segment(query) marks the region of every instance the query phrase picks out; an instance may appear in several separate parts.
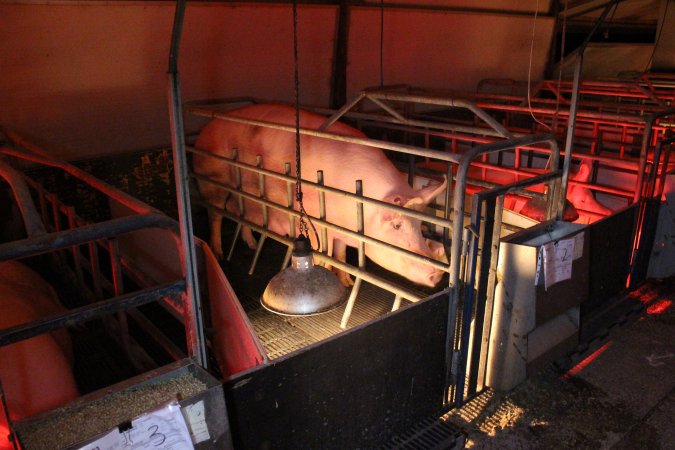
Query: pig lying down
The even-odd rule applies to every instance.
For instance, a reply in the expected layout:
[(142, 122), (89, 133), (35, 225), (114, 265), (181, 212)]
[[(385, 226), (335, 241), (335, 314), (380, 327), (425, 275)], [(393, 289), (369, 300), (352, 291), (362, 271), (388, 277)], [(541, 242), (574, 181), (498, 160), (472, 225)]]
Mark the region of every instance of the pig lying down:
[[(314, 179), (318, 170), (323, 170), (325, 185), (354, 193), (356, 180), (363, 180), (363, 195), (396, 205), (419, 210), (424, 207), (445, 189), (446, 182), (434, 184), (416, 191), (409, 186), (402, 175), (380, 149), (309, 136), (301, 136), (302, 176), (306, 179)], [(255, 165), (257, 155), (261, 155), (263, 168), (284, 174), (284, 164), (288, 162), (292, 165), (291, 174), (295, 176), (295, 133), (217, 119), (204, 127), (195, 144), (196, 148), (231, 158), (233, 149), (239, 149), (239, 161)], [(436, 260), (446, 260), (442, 244), (423, 238), (420, 220), (364, 203), (364, 231), (366, 235)], [(444, 272), (388, 249), (365, 244), (365, 253), (374, 262), (421, 285), (432, 287), (438, 284)], [(293, 126), (295, 122), (295, 110), (288, 106), (273, 104), (259, 104), (245, 107), (228, 113), (234, 116)], [(356, 231), (357, 225), (355, 201), (326, 192), (326, 221)], [(235, 185), (234, 167), (210, 157), (195, 154), (193, 160), (194, 172), (231, 186)], [(199, 180), (199, 188), (207, 203), (218, 208), (224, 208), (236, 215), (240, 215), (237, 199), (213, 184)], [(327, 253), (340, 261), (346, 261), (346, 246), (357, 247), (357, 241), (341, 233), (328, 229)], [(287, 183), (266, 176), (264, 190), (265, 198), (281, 205), (287, 205)], [(269, 208), (268, 229), (281, 235), (290, 235), (290, 221), (285, 213)], [(209, 212), (211, 231), (210, 244), (214, 252), (222, 258), (221, 228), (222, 217)], [(319, 217), (318, 192), (312, 188), (305, 188), (303, 202), (308, 215)], [(249, 193), (260, 196), (258, 175), (242, 169), (242, 189)], [(262, 225), (262, 210), (260, 205), (245, 199), (243, 217), (251, 222)], [(300, 123), (301, 128), (318, 129), (327, 118), (301, 110)], [(339, 122), (328, 128), (328, 132), (347, 136), (366, 137), (360, 131)], [(250, 229), (245, 227), (241, 237), (254, 249), (256, 244)], [(343, 284), (352, 284), (347, 273), (337, 272)]]
[[(41, 335), (6, 346), (0, 347), (0, 377), (12, 420), (23, 418), (61, 405), (78, 397), (78, 392), (72, 372), (72, 347), (66, 329), (55, 332)], [(41, 277), (24, 265), (13, 261), (0, 262), (0, 329), (5, 329), (63, 311), (54, 291)], [(9, 431), (4, 413), (0, 415), (0, 450), (8, 450), (14, 448), (11, 442), (6, 439)]]

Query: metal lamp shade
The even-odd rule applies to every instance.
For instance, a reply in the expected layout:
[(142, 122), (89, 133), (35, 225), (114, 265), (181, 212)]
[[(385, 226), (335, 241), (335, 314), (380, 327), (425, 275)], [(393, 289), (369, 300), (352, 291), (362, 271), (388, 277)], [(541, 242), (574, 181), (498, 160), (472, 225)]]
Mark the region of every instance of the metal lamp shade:
[(323, 267), (313, 265), (311, 248), (305, 236), (301, 236), (295, 240), (290, 266), (272, 278), (262, 296), (261, 305), (273, 313), (292, 316), (301, 315), (312, 315), (329, 311), (341, 305), (347, 298), (347, 292), (334, 273)]

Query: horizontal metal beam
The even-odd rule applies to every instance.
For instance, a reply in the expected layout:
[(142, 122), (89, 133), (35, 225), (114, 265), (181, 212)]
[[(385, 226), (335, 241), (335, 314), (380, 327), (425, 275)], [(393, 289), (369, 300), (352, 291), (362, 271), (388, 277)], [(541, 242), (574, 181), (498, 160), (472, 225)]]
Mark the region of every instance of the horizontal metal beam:
[(113, 237), (146, 228), (160, 228), (172, 230), (176, 234), (178, 227), (176, 221), (170, 217), (160, 214), (128, 216), (90, 225), (86, 225), (75, 229), (67, 230), (36, 236), (21, 240), (0, 244), (0, 261), (33, 256), (78, 245), (105, 238)]
[[(431, 158), (456, 163), (460, 161), (460, 156), (442, 151), (425, 149), (414, 146), (383, 141), (361, 137), (343, 135), (327, 132), (304, 128), (300, 128), (300, 134), (303, 135), (323, 138), (335, 141), (380, 148), (405, 154)], [(295, 132), (295, 127), (290, 125), (286, 125), (265, 121), (249, 119), (244, 117), (219, 112), (204, 108), (188, 108), (189, 112), (197, 116), (215, 119), (220, 119), (237, 123), (290, 132)]]
[(71, 310), (67, 312), (46, 318), (12, 327), (0, 331), (0, 346), (4, 346), (48, 332), (118, 312), (126, 309), (140, 306), (167, 297), (178, 299), (185, 291), (185, 280), (179, 280), (172, 283), (163, 284), (157, 287), (139, 291)]

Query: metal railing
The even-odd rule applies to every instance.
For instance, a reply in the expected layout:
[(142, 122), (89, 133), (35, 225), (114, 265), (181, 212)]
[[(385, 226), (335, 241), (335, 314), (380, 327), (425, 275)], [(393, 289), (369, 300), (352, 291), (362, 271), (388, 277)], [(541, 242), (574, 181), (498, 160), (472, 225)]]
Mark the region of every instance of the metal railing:
[[(137, 314), (134, 308), (149, 302), (160, 302), (185, 325), (187, 353), (192, 356), (196, 332), (191, 308), (185, 306), (185, 283), (183, 279), (161, 284), (151, 281), (120, 254), (116, 237), (142, 230), (157, 228), (168, 230), (178, 249), (180, 240), (176, 221), (132, 197), (112, 187), (72, 165), (49, 157), (45, 152), (15, 135), (11, 135), (11, 141), (0, 143), (0, 154), (62, 170), (100, 193), (137, 213), (130, 216), (91, 223), (77, 216), (73, 207), (62, 203), (57, 196), (47, 191), (38, 183), (18, 173), (10, 182), (13, 186), (18, 184), (23, 194), (16, 197), (21, 209), (34, 210), (29, 219), (29, 228), (28, 237), (17, 241), (0, 244), (0, 260), (18, 259), (45, 254), (57, 259), (64, 270), (72, 271), (79, 292), (88, 303), (78, 305), (64, 313), (32, 323), (0, 331), (0, 345), (6, 345), (32, 336), (96, 318), (117, 314), (120, 344), (130, 356), (126, 321), (128, 315), (144, 322), (144, 330), (174, 359), (185, 358), (185, 351), (167, 339), (160, 330)], [(147, 370), (157, 366), (145, 354), (133, 352), (138, 359), (130, 358), (137, 370)], [(124, 286), (123, 271), (139, 283), (140, 289), (128, 293)], [(40, 202), (37, 211), (33, 203), (33, 196)]]

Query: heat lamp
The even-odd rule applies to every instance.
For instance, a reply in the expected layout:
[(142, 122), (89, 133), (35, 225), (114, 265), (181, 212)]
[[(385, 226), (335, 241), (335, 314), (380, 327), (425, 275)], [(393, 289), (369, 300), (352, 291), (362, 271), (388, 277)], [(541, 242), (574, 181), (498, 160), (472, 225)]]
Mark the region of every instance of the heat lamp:
[(342, 285), (335, 274), (326, 268), (313, 264), (312, 249), (310, 242), (303, 234), (294, 240), (290, 266), (272, 278), (262, 296), (261, 301), (262, 306), (273, 313), (292, 316), (303, 315), (313, 315), (329, 311), (343, 304), (347, 298), (346, 288)]

